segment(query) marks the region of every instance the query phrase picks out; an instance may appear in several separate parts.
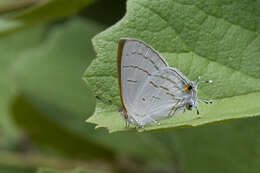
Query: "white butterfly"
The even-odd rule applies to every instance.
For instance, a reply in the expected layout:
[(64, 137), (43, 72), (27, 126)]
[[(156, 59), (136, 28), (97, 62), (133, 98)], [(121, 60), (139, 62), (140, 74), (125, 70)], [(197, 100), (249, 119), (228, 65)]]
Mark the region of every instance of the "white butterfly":
[(148, 124), (153, 122), (158, 123), (157, 121), (175, 115), (176, 113), (183, 112), (186, 110), (190, 110), (197, 109), (197, 105), (198, 101), (206, 103), (212, 103), (205, 100), (199, 100), (197, 97), (197, 90), (199, 83), (211, 83), (212, 81), (199, 81), (194, 82), (189, 80), (178, 70), (169, 66), (165, 59), (155, 50), (150, 46), (143, 42), (135, 39), (125, 38), (121, 38), (119, 42), (117, 61), (119, 85), (121, 101), (123, 106), (122, 114), (127, 123), (128, 122), (138, 127), (143, 127)]

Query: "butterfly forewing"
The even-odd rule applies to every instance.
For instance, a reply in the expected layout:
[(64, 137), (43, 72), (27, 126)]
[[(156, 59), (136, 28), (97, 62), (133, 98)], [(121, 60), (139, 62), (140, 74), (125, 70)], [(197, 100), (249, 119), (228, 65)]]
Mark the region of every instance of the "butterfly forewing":
[(158, 55), (160, 54), (143, 42), (137, 40), (131, 39), (120, 39), (118, 54), (118, 58), (119, 74), (120, 80), (119, 78), (119, 83), (121, 91), (121, 98), (123, 105), (127, 111), (130, 111), (136, 109), (135, 105), (135, 101), (138, 94), (138, 91), (142, 89), (145, 83), (152, 74), (168, 66), (166, 62)]

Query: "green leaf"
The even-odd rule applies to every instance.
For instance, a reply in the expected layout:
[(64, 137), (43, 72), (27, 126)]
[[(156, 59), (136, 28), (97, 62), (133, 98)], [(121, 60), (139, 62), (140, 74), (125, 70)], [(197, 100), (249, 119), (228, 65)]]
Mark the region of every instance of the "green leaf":
[(7, 173), (19, 173), (17, 172), (22, 173), (35, 173), (35, 170), (33, 169), (21, 168), (17, 167), (13, 167), (2, 165), (0, 165), (0, 172)]
[(5, 172), (12, 173), (35, 173), (38, 167), (39, 168), (53, 168), (63, 170), (71, 170), (77, 168), (83, 168), (87, 170), (98, 170), (101, 172), (107, 172), (107, 170), (111, 170), (111, 166), (102, 161), (95, 160), (95, 164), (94, 164), (90, 161), (85, 161), (77, 159), (69, 159), (66, 157), (57, 157), (57, 155), (51, 155), (46, 152), (42, 153), (42, 154), (38, 151), (23, 152), (5, 151), (1, 151), (0, 154), (1, 154), (0, 161), (0, 172), (7, 173)]
[(260, 117), (244, 119), (214, 126), (202, 127), (196, 128), (192, 130), (187, 129), (176, 131), (176, 133), (169, 133), (168, 143), (173, 145), (175, 147), (180, 167), (182, 168), (182, 172), (192, 173), (209, 172), (216, 173), (220, 172), (227, 173), (233, 172), (240, 173), (248, 172), (253, 173), (259, 172), (260, 167), (259, 163), (260, 157), (260, 149), (259, 145), (260, 139), (258, 134), (259, 130)]
[(10, 12), (14, 12), (25, 9), (33, 5), (38, 2), (35, 0), (1, 0), (0, 3), (0, 14), (5, 14)]
[(47, 115), (43, 112), (39, 112), (35, 107), (22, 96), (18, 96), (11, 106), (11, 111), (15, 121), (18, 126), (25, 131), (28, 136), (35, 142), (40, 146), (44, 146), (45, 148), (55, 150), (72, 158), (87, 159), (91, 158), (102, 157), (105, 159), (113, 157), (113, 153), (105, 149), (100, 145), (85, 138), (83, 138), (79, 135), (73, 134), (70, 129), (66, 129), (62, 126), (56, 123), (49, 119)]
[[(1, 21), (3, 20), (4, 25), (1, 25), (0, 30), (0, 35), (2, 35), (15, 31), (22, 29), (31, 25), (34, 24), (42, 23), (66, 17), (72, 15), (86, 7), (94, 2), (94, 0), (78, 0), (74, 1), (64, 0), (46, 0), (42, 1), (36, 1), (32, 2), (28, 1), (28, 6), (31, 5), (31, 6), (24, 9), (25, 10), (20, 10), (16, 12), (13, 12), (6, 17), (6, 16), (2, 17), (0, 20)], [(25, 1), (24, 3), (18, 2), (14, 3), (13, 2), (13, 7), (16, 3), (17, 8), (19, 9), (21, 5), (24, 5)]]
[[(160, 141), (169, 152), (169, 154), (177, 160), (177, 165), (180, 171), (176, 172), (198, 173), (205, 172), (219, 173), (217, 172), (229, 173), (231, 172), (242, 173), (246, 172), (255, 173), (259, 172), (260, 147), (259, 146), (260, 139), (258, 134), (259, 130), (260, 116), (253, 118), (242, 119), (235, 121), (231, 121), (224, 123), (208, 126), (201, 126), (197, 128), (177, 130), (173, 132), (172, 131), (164, 132), (140, 133), (143, 134), (152, 134), (156, 141)], [(120, 134), (119, 132), (114, 134)]]
[[(5, 144), (7, 147), (13, 146), (9, 142), (15, 141), (20, 134), (19, 130), (16, 127), (13, 122), (10, 115), (9, 108), (10, 103), (16, 94), (15, 89), (15, 85), (12, 79), (11, 73), (11, 69), (13, 65), (17, 60), (22, 52), (27, 50), (38, 45), (39, 45), (44, 32), (45, 26), (40, 26), (38, 27), (31, 28), (26, 31), (18, 32), (16, 34), (9, 36), (0, 38), (0, 96), (1, 94), (0, 101), (0, 120), (1, 138), (0, 142)], [(30, 39), (27, 38), (30, 37)]]
[(82, 169), (68, 170), (57, 170), (46, 168), (42, 168), (38, 170), (37, 173), (100, 173), (99, 171), (87, 170)]
[[(33, 23), (41, 21), (42, 22), (64, 17), (70, 15), (74, 14), (88, 5), (94, 2), (94, 0), (78, 0), (74, 1), (64, 0), (49, 0), (45, 2), (40, 2), (32, 8), (24, 11), (19, 14), (15, 15), (13, 18), (17, 20), (21, 20), (27, 23)], [(48, 14), (50, 15), (45, 15)]]
[[(97, 53), (98, 58), (93, 61), (90, 67), (86, 70), (85, 79), (95, 93), (104, 101), (104, 105), (99, 105), (96, 109), (95, 114), (87, 121), (98, 125), (96, 127), (104, 127), (108, 128), (110, 132), (129, 130), (124, 128), (124, 124), (117, 110), (121, 105), (119, 95), (116, 68), (116, 56), (118, 40), (122, 37), (132, 37), (142, 40), (151, 45), (157, 50), (166, 58), (170, 65), (177, 68), (187, 76), (190, 80), (196, 80), (198, 76), (205, 80), (210, 79), (215, 82), (211, 85), (202, 85), (199, 89), (199, 98), (213, 100), (214, 104), (210, 105), (199, 104), (199, 108), (201, 115), (200, 119), (196, 118), (195, 112), (186, 111), (186, 113), (177, 115), (169, 119), (161, 121), (161, 126), (153, 124), (146, 127), (145, 131), (153, 130), (172, 129), (182, 127), (192, 127), (212, 123), (234, 119), (256, 116), (260, 114), (260, 105), (256, 103), (260, 102), (260, 67), (260, 37), (259, 12), (260, 4), (256, 2), (248, 2), (233, 0), (226, 2), (216, 1), (189, 1), (167, 0), (133, 0), (127, 2), (127, 13), (122, 20), (110, 28), (96, 36), (93, 40), (94, 47)], [(107, 104), (111, 101), (113, 105)]]
[[(13, 68), (13, 74), (21, 96), (16, 98), (13, 103), (12, 108), (12, 114), (17, 123), (35, 142), (41, 146), (46, 146), (66, 154), (72, 157), (87, 158), (96, 156), (106, 158), (110, 158), (114, 156), (112, 152), (100, 144), (88, 138), (95, 132), (91, 126), (86, 126), (84, 120), (86, 116), (90, 116), (93, 112), (95, 104), (95, 99), (91, 92), (81, 79), (82, 73), (91, 60), (95, 55), (91, 43), (90, 38), (103, 28), (92, 22), (78, 18), (74, 18), (49, 30), (49, 34), (46, 38), (42, 45), (34, 49), (29, 50), (20, 55), (20, 59)], [(50, 136), (54, 130), (56, 133)], [(61, 142), (60, 138), (64, 138)]]
[[(75, 18), (61, 25), (58, 25), (50, 30), (47, 38), (41, 46), (27, 51), (20, 55), (20, 61), (17, 61), (13, 69), (13, 72), (15, 79), (20, 91), (26, 96), (34, 98), (38, 98), (43, 102), (49, 103), (50, 108), (52, 105), (66, 112), (80, 114), (91, 114), (93, 111), (93, 107), (95, 103), (94, 97), (81, 79), (82, 73), (85, 67), (89, 65), (92, 59), (95, 55), (90, 40), (91, 37), (101, 30), (102, 27), (90, 21), (85, 21), (79, 18)], [(57, 122), (62, 120), (57, 117)]]

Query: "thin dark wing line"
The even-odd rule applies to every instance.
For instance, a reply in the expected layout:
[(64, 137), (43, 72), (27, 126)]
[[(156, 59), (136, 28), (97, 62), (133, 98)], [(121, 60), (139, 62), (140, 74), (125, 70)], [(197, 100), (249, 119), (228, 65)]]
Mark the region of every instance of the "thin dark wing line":
[[(185, 76), (176, 69), (172, 67), (169, 67), (169, 71), (170, 69), (171, 71), (176, 73), (178, 77), (184, 81), (186, 85), (190, 84), (190, 81), (186, 79), (187, 78)], [(185, 78), (181, 77), (184, 76)]]

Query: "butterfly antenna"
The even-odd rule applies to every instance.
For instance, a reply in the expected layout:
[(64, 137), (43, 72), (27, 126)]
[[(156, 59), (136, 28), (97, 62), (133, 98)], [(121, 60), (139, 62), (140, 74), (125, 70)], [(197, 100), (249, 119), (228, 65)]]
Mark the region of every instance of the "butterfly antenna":
[(201, 80), (200, 76), (199, 76), (196, 82), (197, 86), (202, 83), (213, 83), (213, 81), (212, 80), (202, 81)]
[(198, 99), (199, 102), (207, 104), (212, 104), (214, 102), (205, 100)]

